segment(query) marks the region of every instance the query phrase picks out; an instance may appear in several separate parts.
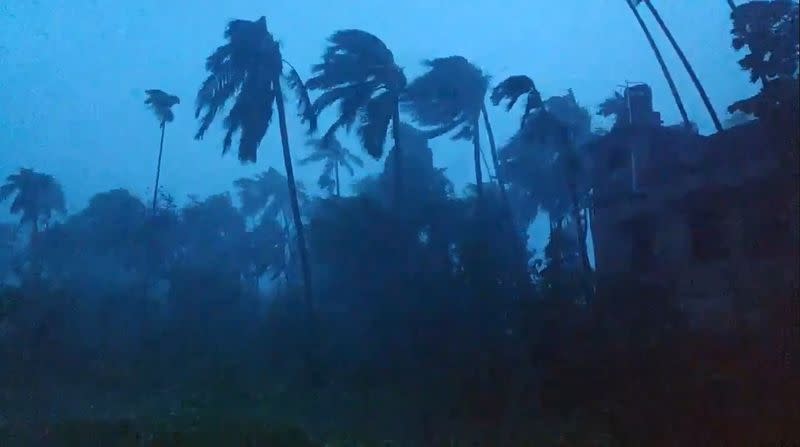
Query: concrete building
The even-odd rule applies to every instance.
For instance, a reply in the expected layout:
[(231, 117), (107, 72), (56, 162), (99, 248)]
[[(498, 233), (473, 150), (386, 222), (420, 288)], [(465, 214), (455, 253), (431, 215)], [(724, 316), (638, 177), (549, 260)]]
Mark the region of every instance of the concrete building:
[(798, 291), (800, 232), (800, 197), (795, 177), (782, 165), (781, 142), (770, 141), (770, 136), (759, 123), (753, 122), (706, 137), (682, 128), (666, 128), (658, 124), (634, 120), (634, 124), (620, 125), (588, 147), (594, 181), (592, 226), (597, 275), (633, 275), (667, 288), (675, 295), (694, 326), (721, 328), (758, 322), (761, 314), (772, 306), (790, 306), (789, 312), (795, 312)]

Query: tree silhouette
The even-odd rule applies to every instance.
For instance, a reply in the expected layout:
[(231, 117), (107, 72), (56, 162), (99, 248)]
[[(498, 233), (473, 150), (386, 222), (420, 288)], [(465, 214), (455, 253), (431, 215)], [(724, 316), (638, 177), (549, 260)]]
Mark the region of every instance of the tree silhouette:
[(329, 37), (329, 45), (322, 57), (322, 62), (313, 66), (313, 76), (306, 82), (309, 89), (322, 91), (321, 95), (314, 101), (313, 110), (318, 114), (337, 103), (339, 107), (336, 119), (323, 136), (324, 141), (334, 137), (337, 130), (343, 127), (349, 131), (355, 123), (359, 121), (357, 133), (366, 152), (377, 159), (383, 156), (384, 145), (390, 124), (396, 154), (394, 161), (398, 167), (395, 171), (394, 185), (395, 202), (399, 201), (402, 194), (402, 145), (400, 133), (400, 118), (399, 99), (406, 86), (406, 78), (401, 68), (396, 64), (393, 54), (379, 38), (365, 31), (350, 29), (338, 31)]
[(41, 224), (47, 225), (54, 212), (62, 215), (66, 213), (65, 200), (62, 188), (53, 176), (38, 172), (32, 169), (22, 168), (16, 173), (8, 176), (4, 185), (0, 186), (0, 202), (4, 201), (14, 195), (14, 199), (10, 206), (10, 213), (20, 215), (20, 225), (31, 224), (33, 237), (38, 233)]
[(539, 108), (543, 105), (540, 93), (536, 88), (534, 82), (530, 77), (523, 75), (515, 75), (509, 77), (497, 85), (493, 90), (491, 96), (491, 101), (495, 106), (499, 105), (502, 101), (507, 100), (506, 111), (510, 111), (522, 95), (526, 95), (524, 112), (520, 120), (520, 128), (523, 128), (527, 119), (532, 111)]
[(488, 76), (460, 55), (423, 61), (428, 70), (409, 84), (405, 96), (410, 111), (419, 124), (430, 129), (427, 136), (434, 137), (459, 129), (452, 137), (453, 140), (471, 140), (473, 144), (473, 154), (478, 198), (482, 196), (483, 186), (483, 177), (481, 168), (480, 119), (488, 86)]
[(330, 138), (314, 139), (310, 141), (315, 152), (300, 161), (301, 165), (305, 165), (316, 162), (324, 162), (324, 169), (318, 180), (318, 185), (322, 188), (333, 194), (335, 187), (335, 195), (341, 198), (340, 183), (340, 167), (346, 168), (352, 178), (354, 171), (353, 165), (363, 168), (363, 161), (357, 156), (353, 154), (338, 141), (334, 136)]
[[(234, 20), (229, 23), (224, 35), (227, 42), (218, 48), (207, 58), (206, 67), (209, 75), (198, 92), (197, 99), (196, 118), (203, 114), (196, 138), (202, 138), (218, 112), (222, 110), (229, 99), (235, 99), (223, 122), (227, 131), (223, 141), (223, 155), (230, 149), (234, 133), (239, 132), (238, 157), (243, 162), (255, 162), (258, 148), (270, 124), (273, 113), (273, 106), (277, 110), (290, 202), (296, 233), (304, 286), (305, 304), (310, 317), (313, 310), (313, 299), (311, 275), (291, 157), (281, 79), (284, 69), (284, 63), (279, 45), (267, 28), (266, 20), (263, 16), (256, 21)], [(297, 93), (302, 121), (308, 123), (310, 132), (316, 128), (316, 120), (305, 88), (296, 71), (289, 64), (286, 78), (289, 85)]]
[(795, 1), (777, 0), (775, 1), (755, 1), (740, 5), (733, 12), (732, 44), (735, 50), (740, 51), (746, 47), (750, 51), (738, 62), (742, 68), (750, 72), (750, 80), (754, 83), (760, 80), (763, 86), (756, 95), (736, 102), (727, 108), (730, 113), (739, 111), (755, 116), (771, 126), (773, 132), (790, 142), (790, 164), (796, 167), (800, 142), (797, 131), (797, 123), (800, 119), (800, 82), (798, 82), (798, 67), (800, 67), (800, 20), (798, 14), (800, 7)]
[[(290, 226), (292, 211), (290, 194), (287, 185), (286, 177), (273, 168), (270, 169), (251, 178), (241, 178), (234, 181), (240, 201), (240, 208), (243, 215), (254, 221), (253, 230), (254, 236), (264, 236), (265, 229), (271, 227), (273, 222), (281, 224), (285, 245), (281, 250), (285, 255), (285, 269), (284, 273), (288, 283), (289, 268), (292, 264), (294, 257), (292, 240), (294, 239)], [(299, 203), (304, 206), (308, 199), (301, 182), (297, 183), (296, 187)], [(263, 255), (270, 258), (272, 249)]]
[(165, 93), (162, 90), (152, 89), (145, 91), (147, 97), (145, 103), (154, 113), (160, 124), (161, 132), (157, 168), (152, 202), (153, 214), (156, 211), (161, 165), (163, 150), (166, 123), (174, 121), (174, 115), (171, 109), (173, 106), (180, 103), (180, 99), (176, 96)]

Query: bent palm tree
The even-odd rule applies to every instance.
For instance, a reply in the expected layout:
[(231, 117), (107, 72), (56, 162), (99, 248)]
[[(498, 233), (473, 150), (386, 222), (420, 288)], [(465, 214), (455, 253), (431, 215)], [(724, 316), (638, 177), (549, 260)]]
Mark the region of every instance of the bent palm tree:
[(400, 118), (399, 99), (406, 86), (406, 78), (402, 70), (395, 62), (393, 54), (379, 38), (365, 31), (351, 29), (336, 31), (329, 39), (329, 45), (322, 57), (322, 62), (313, 66), (313, 76), (306, 82), (309, 89), (323, 92), (314, 102), (313, 111), (318, 114), (338, 102), (339, 106), (337, 118), (324, 135), (325, 141), (333, 138), (336, 131), (343, 127), (349, 131), (359, 119), (358, 135), (367, 153), (378, 160), (383, 155), (384, 145), (390, 124), (395, 149), (394, 192), (396, 202), (400, 201), (402, 194), (402, 148), (400, 133)]
[(717, 132), (721, 132), (723, 128), (718, 116), (712, 105), (704, 88), (692, 66), (680, 46), (679, 46), (672, 33), (653, 4), (651, 0), (634, 0), (637, 6), (644, 2), (659, 25), (680, 59), (702, 99), (702, 100), (710, 115)]
[(481, 166), (480, 125), (479, 121), (484, 107), (484, 100), (488, 87), (488, 76), (460, 55), (423, 61), (428, 71), (408, 84), (405, 98), (414, 117), (419, 124), (433, 129), (429, 131), (427, 136), (431, 138), (459, 129), (452, 137), (453, 140), (471, 140), (473, 144), (473, 152), (476, 182), (476, 192), (479, 199), (483, 196), (483, 183)]
[(341, 198), (339, 168), (342, 167), (348, 170), (350, 177), (354, 175), (353, 165), (363, 168), (363, 162), (358, 156), (354, 155), (335, 138), (331, 138), (327, 140), (323, 139), (315, 139), (310, 141), (316, 151), (299, 162), (303, 165), (321, 161), (325, 163), (323, 171), (318, 180), (318, 185), (332, 194), (335, 186), (335, 195)]
[(10, 207), (11, 214), (20, 214), (20, 225), (31, 224), (32, 240), (38, 233), (40, 224), (47, 225), (53, 213), (66, 214), (64, 194), (60, 185), (53, 176), (38, 172), (32, 169), (22, 168), (18, 173), (9, 175), (6, 179), (6, 183), (0, 187), (0, 202), (4, 201), (13, 195), (15, 195)]
[(542, 107), (543, 103), (539, 91), (536, 89), (534, 81), (529, 77), (524, 75), (514, 75), (506, 79), (497, 85), (493, 90), (490, 98), (493, 105), (497, 107), (503, 100), (507, 100), (506, 111), (510, 111), (522, 95), (526, 95), (525, 106), (524, 112), (520, 121), (520, 130), (524, 127), (527, 119), (534, 110)]
[[(227, 42), (218, 48), (207, 58), (206, 69), (210, 73), (197, 94), (196, 118), (202, 116), (196, 138), (201, 139), (216, 116), (224, 108), (226, 101), (234, 97), (234, 102), (223, 122), (227, 131), (223, 141), (223, 155), (230, 149), (234, 133), (239, 132), (238, 157), (243, 162), (255, 162), (258, 148), (269, 126), (273, 113), (273, 107), (277, 110), (291, 209), (295, 226), (304, 286), (304, 295), (307, 312), (310, 317), (313, 309), (312, 281), (290, 151), (281, 78), (284, 64), (278, 43), (267, 29), (266, 19), (262, 17), (256, 21), (234, 20), (229, 23), (224, 35)], [(285, 78), (298, 95), (302, 122), (308, 122), (310, 132), (316, 128), (316, 121), (305, 88), (296, 71), (290, 65)]]
[(156, 210), (157, 199), (163, 150), (165, 129), (166, 123), (174, 121), (174, 115), (171, 109), (173, 106), (180, 103), (180, 99), (176, 96), (167, 94), (161, 90), (155, 89), (145, 91), (147, 97), (145, 103), (154, 113), (160, 124), (161, 132), (159, 151), (152, 205), (154, 214)]
[(644, 34), (660, 66), (680, 113), (684, 125), (688, 128), (691, 126), (685, 107), (669, 70), (657, 45), (645, 22), (639, 13), (635, 3), (641, 0), (624, 0), (634, 15)]

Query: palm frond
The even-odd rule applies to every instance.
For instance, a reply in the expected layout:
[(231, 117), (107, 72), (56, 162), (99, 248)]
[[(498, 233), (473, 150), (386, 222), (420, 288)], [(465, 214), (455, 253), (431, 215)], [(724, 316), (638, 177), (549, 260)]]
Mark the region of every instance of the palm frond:
[(226, 44), (217, 48), (206, 60), (206, 67), (209, 75), (198, 91), (195, 115), (201, 123), (195, 138), (201, 139), (219, 111), (224, 110), (226, 102), (233, 97), (234, 103), (223, 122), (226, 132), (223, 142), (223, 155), (230, 149), (234, 134), (239, 133), (238, 156), (242, 162), (256, 162), (257, 149), (270, 123), (283, 64), (279, 46), (267, 28), (266, 19), (262, 17), (256, 21), (238, 20), (230, 21), (225, 32)]
[(306, 157), (300, 159), (299, 163), (302, 165), (308, 165), (308, 164), (328, 159), (330, 155), (322, 151), (318, 151)]
[(508, 101), (505, 107), (507, 111), (511, 110), (518, 100), (523, 94), (527, 95), (524, 113), (521, 119), (521, 127), (522, 127), (532, 111), (542, 107), (543, 103), (539, 91), (536, 89), (534, 81), (529, 77), (524, 75), (515, 75), (506, 79), (496, 86), (493, 90), (490, 98), (493, 105), (497, 106), (504, 100)]
[(171, 109), (174, 105), (179, 104), (180, 100), (177, 96), (168, 94), (162, 90), (156, 89), (150, 89), (145, 91), (147, 97), (144, 103), (152, 110), (162, 126), (166, 123), (174, 121), (174, 115)]
[(367, 84), (363, 84), (357, 89), (353, 90), (351, 95), (342, 98), (339, 102), (339, 115), (337, 119), (329, 128), (323, 137), (326, 141), (332, 138), (336, 131), (343, 127), (348, 131), (350, 130), (357, 119), (361, 109), (370, 101), (373, 91)]
[(537, 90), (536, 89), (534, 82), (529, 76), (522, 75), (511, 76), (500, 83), (493, 89), (490, 98), (493, 105), (497, 106), (504, 100), (509, 100), (505, 107), (507, 111), (511, 110), (521, 95)]
[(363, 30), (349, 29), (335, 32), (329, 39), (329, 45), (323, 55), (322, 63), (314, 65), (312, 70), (315, 75), (308, 82), (308, 88), (325, 90), (343, 85), (364, 82), (372, 78), (385, 78), (387, 73), (396, 69), (393, 54), (379, 38)]
[[(428, 67), (428, 71), (411, 82), (408, 86), (404, 100), (415, 120), (423, 126), (436, 128), (435, 133), (448, 131), (477, 119), (483, 106), (488, 84), (488, 76), (460, 55), (424, 61), (424, 65)], [(460, 138), (467, 132), (471, 132), (471, 128), (461, 130), (456, 136)]]
[(362, 159), (359, 157), (347, 151), (345, 154), (345, 161), (351, 164), (353, 164), (360, 168), (364, 168), (364, 163)]
[(307, 132), (311, 133), (315, 132), (317, 128), (317, 115), (311, 101), (307, 88), (295, 68), (290, 64), (284, 61), (288, 68), (285, 78), (290, 89), (292, 89), (297, 97), (297, 106), (299, 115), (302, 123), (308, 123), (309, 128)]
[(381, 159), (388, 130), (389, 124), (393, 117), (395, 102), (394, 96), (388, 90), (369, 100), (366, 107), (366, 111), (361, 118), (361, 124), (358, 130), (358, 134), (361, 142), (369, 155), (376, 159)]

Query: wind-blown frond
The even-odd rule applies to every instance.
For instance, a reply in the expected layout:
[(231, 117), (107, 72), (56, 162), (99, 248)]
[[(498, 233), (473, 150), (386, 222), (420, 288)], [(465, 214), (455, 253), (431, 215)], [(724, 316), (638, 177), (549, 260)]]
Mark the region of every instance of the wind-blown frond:
[(363, 146), (369, 155), (376, 159), (380, 159), (383, 154), (384, 147), (389, 125), (392, 119), (395, 103), (395, 99), (390, 92), (386, 91), (381, 94), (369, 100), (366, 107), (366, 111), (361, 118), (361, 124), (358, 130), (358, 135)]
[(157, 89), (150, 89), (145, 91), (147, 97), (144, 103), (151, 109), (162, 126), (166, 123), (174, 121), (174, 114), (170, 108), (180, 103), (180, 99), (177, 96), (168, 94), (161, 90)]
[(313, 66), (313, 75), (307, 82), (308, 89), (321, 90), (322, 94), (314, 101), (314, 109), (317, 114), (338, 102), (339, 106), (337, 118), (326, 132), (323, 139), (330, 140), (338, 129), (343, 128), (350, 130), (357, 120), (361, 121), (358, 127), (359, 137), (366, 151), (375, 158), (381, 157), (389, 125), (394, 115), (394, 111), (398, 104), (400, 92), (405, 88), (406, 78), (401, 69), (395, 63), (393, 54), (379, 38), (365, 31), (349, 29), (337, 31), (329, 39), (329, 45), (323, 55), (322, 62)]
[(330, 44), (323, 55), (323, 61), (319, 64), (314, 65), (312, 69), (315, 76), (308, 80), (308, 88), (326, 90), (337, 86), (368, 81), (372, 78), (384, 80), (388, 72), (396, 70), (393, 54), (380, 39), (372, 34), (362, 30), (350, 29), (335, 32), (328, 40)]
[(307, 132), (311, 133), (315, 132), (317, 128), (317, 116), (309, 95), (308, 90), (294, 67), (284, 61), (288, 68), (285, 78), (289, 87), (294, 91), (297, 98), (297, 106), (299, 115), (302, 123), (308, 123), (309, 128)]
[(258, 21), (236, 20), (229, 22), (225, 32), (226, 44), (220, 47), (206, 59), (206, 69), (210, 73), (198, 92), (195, 115), (199, 118), (202, 112), (201, 124), (195, 138), (201, 139), (219, 111), (224, 110), (227, 101), (233, 97), (234, 103), (224, 120), (223, 125), (227, 131), (223, 141), (223, 154), (229, 150), (235, 133), (239, 133), (238, 157), (243, 162), (256, 162), (257, 149), (270, 123), (273, 112), (273, 106), (283, 65), (279, 46), (267, 28), (265, 18), (261, 17)]
[(488, 76), (460, 55), (424, 61), (429, 70), (409, 84), (404, 99), (416, 121), (423, 126), (434, 127), (441, 131), (454, 129), (459, 126), (464, 126), (453, 138), (471, 138), (471, 124), (478, 119), (488, 87)]
[(534, 110), (540, 108), (543, 104), (539, 91), (536, 89), (534, 81), (530, 77), (523, 75), (516, 75), (508, 78), (503, 81), (494, 88), (491, 95), (491, 101), (493, 105), (497, 106), (504, 100), (508, 101), (505, 107), (507, 111), (511, 110), (518, 100), (523, 94), (527, 95), (526, 99), (525, 110), (521, 119), (521, 128), (533, 109)]

